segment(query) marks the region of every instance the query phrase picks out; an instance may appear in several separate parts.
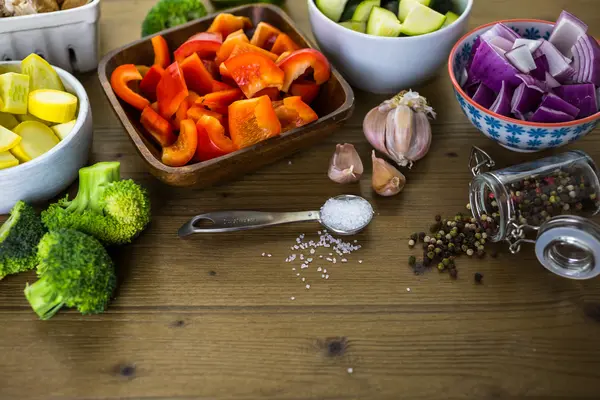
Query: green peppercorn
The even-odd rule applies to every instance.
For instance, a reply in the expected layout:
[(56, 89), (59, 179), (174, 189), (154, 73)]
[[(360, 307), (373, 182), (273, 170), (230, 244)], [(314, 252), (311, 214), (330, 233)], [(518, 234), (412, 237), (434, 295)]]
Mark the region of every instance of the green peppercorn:
[(440, 235), (439, 233), (435, 235), (435, 239), (440, 240), (442, 236), (441, 237), (441, 233)]
[(450, 263), (450, 262), (449, 258), (444, 258), (442, 261), (442, 262), (444, 266), (448, 266)]
[(416, 263), (416, 258), (414, 256), (410, 256), (408, 260), (408, 264), (411, 266), (414, 266)]
[(439, 263), (437, 267), (440, 272), (444, 271), (445, 269), (445, 267), (443, 263)]
[(482, 234), (480, 233), (476, 233), (475, 236), (476, 239), (478, 240), (482, 238)]
[(440, 254), (442, 251), (442, 249), (438, 247), (436, 247), (434, 251), (436, 255), (437, 254)]
[(469, 249), (468, 246), (463, 244), (461, 247), (461, 250), (466, 253)]
[(435, 257), (435, 253), (433, 252), (428, 252), (427, 254), (427, 258), (431, 260)]

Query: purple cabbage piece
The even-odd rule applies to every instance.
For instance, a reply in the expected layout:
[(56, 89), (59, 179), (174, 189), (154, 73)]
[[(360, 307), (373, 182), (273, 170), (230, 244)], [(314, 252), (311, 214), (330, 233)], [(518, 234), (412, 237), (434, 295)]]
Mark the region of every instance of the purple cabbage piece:
[(480, 84), (476, 92), (472, 97), (473, 101), (474, 101), (482, 106), (487, 109), (493, 104), (496, 98), (496, 94), (493, 90), (489, 88), (484, 84)]
[(479, 88), (482, 82), (476, 81), (467, 84), (464, 89), (468, 96), (472, 98), (475, 94)]
[(514, 93), (511, 103), (511, 112), (518, 118), (524, 120), (526, 119), (526, 114), (535, 110), (539, 107), (543, 93), (536, 89), (531, 88), (525, 83), (518, 86)]
[(554, 89), (561, 86), (561, 84), (548, 72), (546, 72), (546, 77), (545, 82), (549, 89)]
[(521, 45), (523, 46), (516, 47), (509, 51), (505, 53), (506, 58), (510, 61), (512, 65), (516, 68), (522, 73), (529, 73), (537, 68), (537, 65), (527, 45)]
[(532, 122), (545, 123), (556, 123), (573, 121), (574, 117), (564, 112), (541, 106), (533, 114), (528, 120)]
[(586, 35), (588, 27), (585, 23), (567, 11), (562, 11), (559, 17), (548, 41), (560, 51), (564, 56), (569, 58), (573, 56), (572, 48), (580, 37)]
[(516, 39), (520, 38), (520, 35), (507, 26), (502, 23), (497, 23), (488, 30), (481, 35), (482, 40), (487, 41), (495, 37), (501, 37), (511, 42), (511, 44), (515, 42)]
[(496, 99), (490, 108), (490, 112), (491, 111), (504, 116), (510, 116), (511, 110), (511, 100), (513, 95), (513, 91), (512, 87), (504, 82), (502, 82), (501, 89)]
[(482, 37), (478, 36), (475, 41), (472, 48), (469, 58), (465, 67), (467, 71), (470, 71), (475, 55), (481, 43), (481, 38)]
[(516, 76), (519, 72), (503, 55), (498, 53), (489, 43), (483, 40), (478, 48), (469, 72), (469, 77), (475, 81), (480, 81), (495, 92), (500, 92), (502, 88), (502, 83), (506, 81), (514, 87), (520, 84), (520, 80)]
[(575, 70), (570, 66), (571, 60), (566, 58), (553, 44), (546, 40), (542, 40), (542, 43), (539, 49), (540, 52), (546, 56), (549, 66), (549, 72), (558, 82), (565, 82), (571, 79), (575, 74)]
[(573, 67), (575, 73), (572, 79), (572, 83), (592, 83), (597, 86), (600, 86), (600, 45), (594, 38), (587, 35), (583, 35), (576, 42), (572, 49), (573, 57)]
[(543, 96), (542, 101), (540, 107), (543, 107), (558, 111), (561, 111), (570, 115), (574, 117), (574, 118), (578, 116), (580, 111), (579, 108), (575, 107), (558, 96), (552, 93), (548, 93)]
[(561, 98), (570, 104), (580, 109), (580, 111), (576, 118), (585, 118), (598, 112), (598, 100), (596, 96), (596, 87), (592, 84), (575, 84), (573, 85), (564, 85), (554, 89), (555, 93)]
[(546, 73), (549, 72), (549, 66), (548, 61), (546, 56), (542, 54), (540, 57), (535, 58), (536, 69), (532, 70), (530, 73), (533, 77), (541, 81), (545, 81), (546, 77)]
[(517, 74), (516, 77), (522, 81), (528, 88), (535, 90), (541, 93), (544, 93), (549, 91), (548, 87), (545, 83), (538, 80), (532, 76), (531, 75), (523, 74)]

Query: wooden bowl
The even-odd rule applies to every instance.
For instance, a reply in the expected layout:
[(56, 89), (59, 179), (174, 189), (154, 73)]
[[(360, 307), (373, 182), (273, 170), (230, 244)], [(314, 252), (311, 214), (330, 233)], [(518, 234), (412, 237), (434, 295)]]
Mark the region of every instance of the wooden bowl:
[[(203, 187), (238, 177), (293, 154), (318, 142), (341, 126), (351, 116), (354, 106), (354, 95), (350, 86), (332, 66), (332, 74), (330, 80), (322, 86), (319, 96), (312, 105), (320, 118), (309, 125), (286, 132), (281, 135), (216, 159), (180, 167), (168, 167), (161, 162), (161, 149), (147, 138), (140, 123), (140, 112), (117, 98), (110, 84), (110, 75), (121, 64), (152, 65), (154, 58), (150, 37), (146, 37), (109, 53), (101, 60), (98, 69), (99, 78), (106, 95), (134, 145), (145, 161), (151, 173), (163, 182), (173, 186), (188, 186)], [(266, 4), (258, 4), (234, 8), (224, 11), (236, 15), (249, 17), (255, 25), (262, 21), (269, 23), (278, 28), (304, 47), (315, 47), (294, 25), (290, 18), (278, 7)], [(216, 14), (161, 32), (171, 50), (176, 49), (192, 35), (208, 29)]]

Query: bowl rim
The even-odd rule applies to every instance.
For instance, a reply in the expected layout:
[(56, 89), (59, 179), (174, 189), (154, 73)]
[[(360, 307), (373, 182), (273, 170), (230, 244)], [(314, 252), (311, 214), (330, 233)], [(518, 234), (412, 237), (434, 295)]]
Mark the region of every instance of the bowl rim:
[[(55, 153), (58, 153), (70, 143), (82, 132), (82, 128), (90, 112), (90, 105), (86, 90), (78, 79), (68, 72), (56, 66), (52, 66), (62, 80), (72, 86), (75, 93), (78, 99), (78, 114), (76, 119), (76, 123), (68, 137), (62, 140), (50, 150), (35, 159), (20, 164), (16, 166), (0, 170), (0, 178), (16, 173), (23, 172), (36, 167), (44, 162)], [(2, 61), (0, 65), (13, 65), (20, 64), (22, 61)]]
[(459, 84), (454, 72), (453, 66), (458, 47), (462, 45), (468, 37), (482, 30), (499, 23), (532, 23), (545, 24), (553, 26), (557, 23), (539, 19), (525, 19), (507, 19), (494, 21), (480, 26), (473, 29), (461, 37), (455, 44), (450, 53), (448, 60), (448, 70), (450, 78), (454, 87), (467, 102), (479, 110), (494, 117), (510, 123), (532, 127), (545, 128), (552, 128), (571, 127), (588, 123), (600, 119), (600, 111), (585, 118), (572, 121), (556, 123), (544, 123), (525, 121), (500, 115), (482, 106), (475, 102), (467, 95)]
[[(357, 37), (369, 38), (375, 40), (404, 42), (413, 41), (413, 42), (442, 35), (447, 33), (446, 28), (459, 23), (468, 18), (471, 13), (473, 6), (475, 0), (466, 0), (467, 2), (465, 9), (454, 23), (443, 29), (439, 29), (436, 31), (421, 35), (396, 37), (377, 36), (355, 31), (345, 27), (327, 17), (316, 5), (314, 0), (307, 0), (309, 9), (316, 10), (317, 15), (326, 20), (328, 24), (335, 26), (342, 31), (348, 32)], [(312, 21), (311, 26), (312, 28)]]
[(290, 130), (277, 136), (213, 159), (177, 167), (166, 166), (160, 159), (155, 157), (145, 143), (138, 144), (134, 139), (133, 134), (141, 141), (142, 134), (134, 127), (110, 84), (110, 77), (107, 73), (107, 65), (112, 58), (127, 49), (145, 42), (149, 42), (153, 37), (166, 34), (192, 26), (200, 22), (212, 20), (220, 13), (234, 13), (256, 8), (264, 8), (269, 9), (278, 14), (311, 48), (320, 51), (313, 41), (306, 36), (286, 12), (281, 8), (268, 3), (251, 3), (218, 11), (195, 20), (140, 38), (107, 52), (100, 61), (97, 70), (101, 85), (113, 112), (121, 123), (126, 134), (130, 139), (139, 154), (147, 164), (159, 171), (169, 174), (183, 174), (194, 173), (225, 160), (233, 158), (243, 153), (253, 152), (264, 146), (265, 142), (290, 137), (294, 140), (304, 129), (328, 120), (335, 120), (338, 116), (354, 109), (355, 95), (351, 86), (330, 61), (331, 75), (336, 78), (345, 94), (344, 103), (337, 109), (328, 114), (321, 116), (315, 121), (307, 125)]

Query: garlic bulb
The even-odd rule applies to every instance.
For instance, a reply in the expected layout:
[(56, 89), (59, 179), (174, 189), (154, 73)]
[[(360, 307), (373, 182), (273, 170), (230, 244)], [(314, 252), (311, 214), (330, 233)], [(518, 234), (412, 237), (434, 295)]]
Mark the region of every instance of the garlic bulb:
[(406, 183), (406, 179), (404, 175), (394, 167), (381, 158), (376, 157), (374, 150), (372, 156), (373, 171), (372, 180), (372, 187), (376, 193), (382, 196), (393, 196), (402, 191)]
[(408, 91), (403, 91), (370, 111), (365, 118), (363, 124), (363, 130), (367, 139), (373, 147), (384, 154), (399, 165), (411, 167), (413, 163), (424, 157), (429, 150), (432, 138), (429, 117), (435, 118), (435, 111), (428, 105), (427, 100), (416, 92)]
[(334, 182), (343, 184), (355, 182), (359, 180), (364, 171), (364, 168), (360, 157), (352, 144), (337, 144), (335, 152), (331, 159), (328, 174), (329, 178)]

